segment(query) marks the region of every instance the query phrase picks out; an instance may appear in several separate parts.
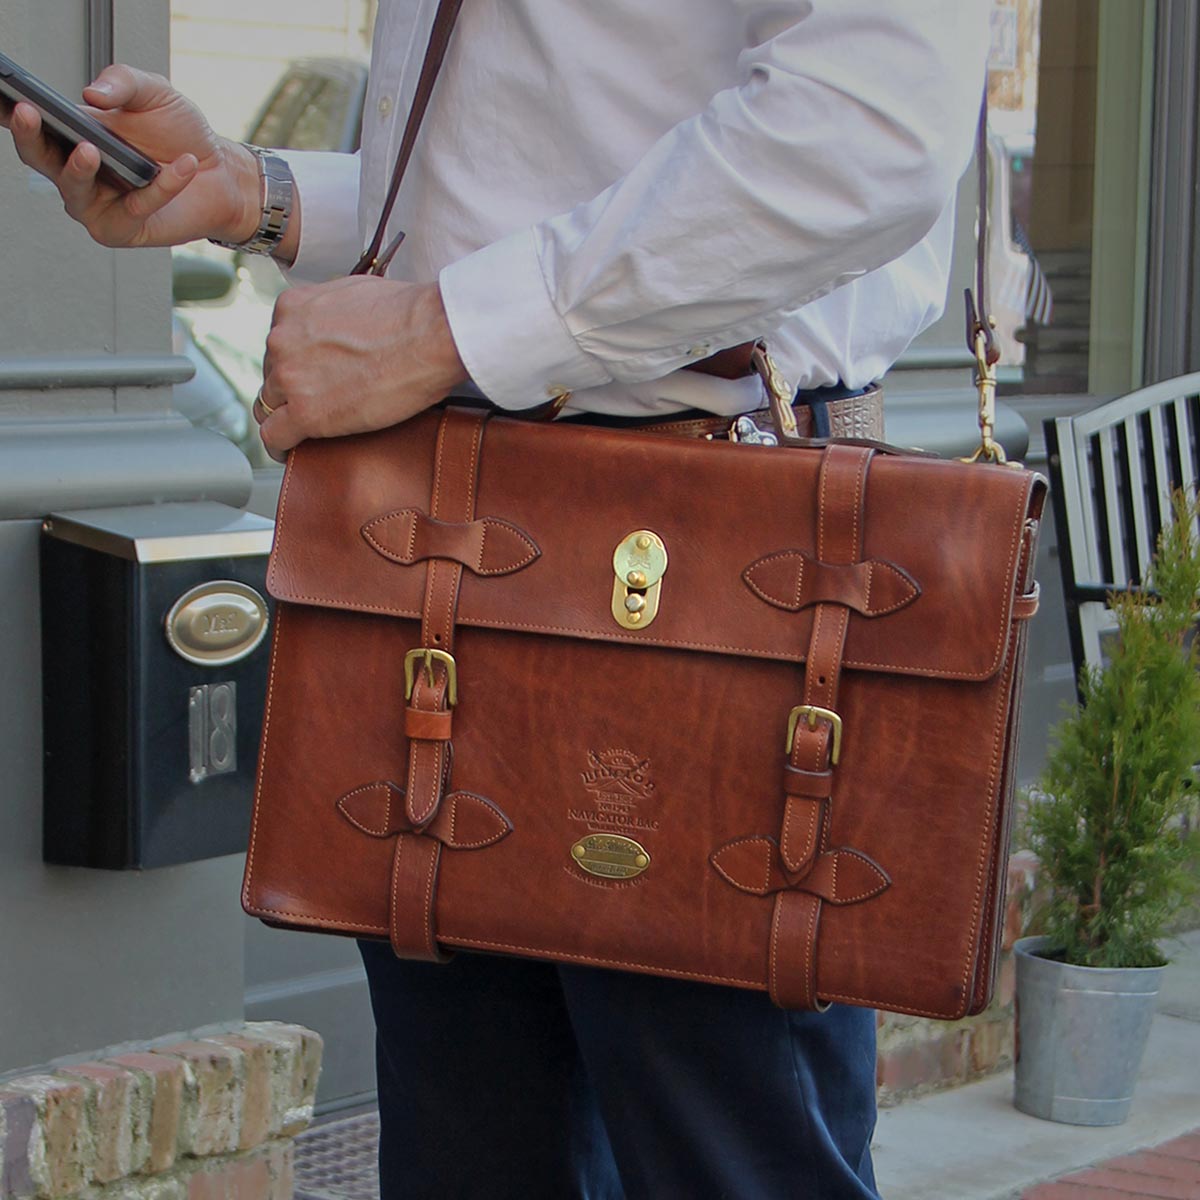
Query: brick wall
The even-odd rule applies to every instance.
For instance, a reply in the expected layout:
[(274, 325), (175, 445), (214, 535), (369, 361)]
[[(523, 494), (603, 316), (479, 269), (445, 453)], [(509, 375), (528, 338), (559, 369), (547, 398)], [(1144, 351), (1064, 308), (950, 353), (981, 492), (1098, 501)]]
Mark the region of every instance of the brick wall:
[(1013, 1060), (1015, 980), (1015, 964), (1011, 948), (1027, 927), (1034, 896), (1037, 859), (1025, 850), (1011, 857), (1008, 868), (1008, 889), (1002, 952), (995, 996), (989, 1008), (978, 1016), (955, 1022), (935, 1021), (889, 1013), (879, 1013), (877, 1078), (880, 1105), (889, 1106), (909, 1097), (961, 1084), (1010, 1066)]
[(299, 1026), (265, 1022), (245, 1024), (236, 1032), (169, 1044), (0, 1082), (0, 1200), (62, 1200), (83, 1195), (88, 1200), (289, 1200), (292, 1195), (292, 1137), (310, 1123), (323, 1046), (319, 1035)]

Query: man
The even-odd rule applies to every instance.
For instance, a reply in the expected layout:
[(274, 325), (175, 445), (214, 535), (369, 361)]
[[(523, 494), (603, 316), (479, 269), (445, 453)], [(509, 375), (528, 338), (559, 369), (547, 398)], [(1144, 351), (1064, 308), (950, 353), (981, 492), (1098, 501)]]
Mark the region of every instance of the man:
[[(278, 457), (305, 439), (385, 428), (471, 385), (503, 409), (531, 408), (569, 391), (569, 412), (631, 417), (699, 410), (732, 415), (762, 406), (758, 381), (715, 379), (681, 369), (723, 348), (766, 334), (785, 375), (802, 389), (859, 388), (880, 375), (941, 310), (947, 289), (955, 185), (968, 160), (983, 78), (988, 5), (970, 0), (466, 0), (388, 235), (408, 231), (387, 278), (346, 278), (379, 214), (435, 7), (433, 0), (381, 0), (360, 157), (289, 153), (288, 228), (270, 249), (301, 286), (281, 296), (269, 340), (259, 415), (265, 445)], [(705, 1200), (865, 1199), (876, 1195), (868, 1147), (874, 1120), (874, 1013), (836, 1006), (824, 1014), (780, 1012), (761, 994), (581, 968), (460, 955), (447, 966), (397, 961), (385, 945), (363, 945), (377, 1023), (384, 1197)], [(5, 117), (23, 161), (56, 181), (68, 212), (105, 245), (166, 245), (206, 236), (238, 245), (264, 232), (259, 158), (212, 133), (200, 114), (161, 79), (114, 66), (83, 93), (112, 127), (165, 165), (152, 186), (125, 196), (97, 181), (97, 151), (82, 145), (64, 163), (27, 105)]]

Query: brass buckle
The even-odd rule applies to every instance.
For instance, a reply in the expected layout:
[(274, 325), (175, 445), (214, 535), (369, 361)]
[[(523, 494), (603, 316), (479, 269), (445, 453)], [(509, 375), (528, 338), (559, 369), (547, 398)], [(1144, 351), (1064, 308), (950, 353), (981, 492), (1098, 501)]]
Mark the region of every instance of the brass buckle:
[[(987, 333), (981, 327), (975, 334), (974, 347), (976, 363), (975, 383), (978, 391), (978, 422), (980, 430), (980, 444), (971, 455), (960, 460), (967, 463), (984, 462), (1007, 464), (1006, 455), (1001, 445), (994, 440), (996, 413), (996, 399), (997, 377), (995, 367), (988, 359), (987, 348), (988, 340)], [(994, 319), (989, 316), (986, 321), (994, 328)]]
[(791, 386), (783, 377), (767, 350), (765, 343), (760, 341), (755, 345), (751, 360), (753, 368), (760, 378), (767, 394), (772, 421), (774, 425), (777, 443), (789, 444), (801, 441), (793, 407), (794, 396)]
[(420, 647), (407, 652), (404, 662), (405, 682), (405, 700), (411, 700), (415, 684), (416, 664), (418, 659), (422, 659), (426, 674), (426, 678), (430, 687), (434, 686), (433, 662), (437, 661), (445, 665), (448, 678), (448, 702), (451, 707), (456, 706), (458, 697), (456, 661), (453, 656), (442, 650)]
[(837, 766), (840, 755), (843, 724), (840, 715), (831, 709), (813, 705), (801, 704), (792, 709), (789, 716), (785, 753), (791, 755), (797, 726), (801, 716), (806, 716), (809, 728), (815, 730), (818, 719), (825, 719), (831, 723), (833, 732), (831, 763)]

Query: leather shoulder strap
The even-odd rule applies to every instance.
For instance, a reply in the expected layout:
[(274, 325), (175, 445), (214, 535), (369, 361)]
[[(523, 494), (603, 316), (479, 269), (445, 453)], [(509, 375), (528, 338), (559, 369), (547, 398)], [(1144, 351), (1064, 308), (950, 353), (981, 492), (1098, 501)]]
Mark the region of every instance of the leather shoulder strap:
[(985, 82), (976, 136), (976, 161), (978, 185), (978, 234), (976, 250), (975, 290), (966, 289), (965, 294), (967, 347), (974, 355), (976, 338), (981, 332), (984, 337), (988, 364), (994, 364), (999, 360), (1000, 354), (988, 316), (987, 273), (986, 269), (988, 240), (989, 177), (988, 166), (988, 139), (987, 132), (988, 110), (987, 86)]
[(390, 185), (375, 233), (367, 249), (350, 275), (383, 274), (403, 241), (402, 231), (381, 254), (386, 230), (455, 25), (462, 0), (439, 0), (428, 44)]

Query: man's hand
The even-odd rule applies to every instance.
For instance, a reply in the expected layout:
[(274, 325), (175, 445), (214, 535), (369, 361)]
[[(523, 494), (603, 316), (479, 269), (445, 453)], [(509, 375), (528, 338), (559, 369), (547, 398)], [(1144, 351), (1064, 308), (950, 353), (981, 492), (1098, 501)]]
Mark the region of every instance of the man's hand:
[(264, 443), (269, 453), (281, 462), (286, 452), (307, 438), (337, 436), (372, 431), (403, 422), (444, 398), (449, 390), (468, 377), (452, 337), (437, 283), (413, 284), (361, 276), (286, 291), (279, 296), (267, 345), (261, 406), (255, 405)]
[(99, 178), (100, 154), (93, 144), (82, 142), (68, 156), (57, 142), (45, 135), (39, 111), (31, 104), (0, 105), (0, 125), (8, 127), (21, 160), (51, 180), (59, 190), (67, 213), (86, 227), (96, 241), (109, 247), (174, 245), (207, 236), (237, 242), (254, 235), (261, 213), (261, 189), (257, 164), (245, 147), (216, 136), (200, 111), (161, 77), (121, 65), (106, 68), (84, 92), (90, 114), (162, 166), (158, 177), (144, 189), (125, 190)]

